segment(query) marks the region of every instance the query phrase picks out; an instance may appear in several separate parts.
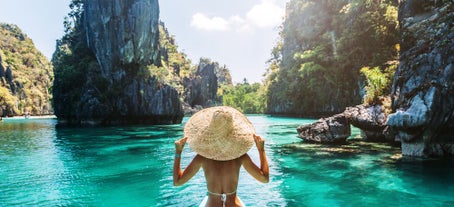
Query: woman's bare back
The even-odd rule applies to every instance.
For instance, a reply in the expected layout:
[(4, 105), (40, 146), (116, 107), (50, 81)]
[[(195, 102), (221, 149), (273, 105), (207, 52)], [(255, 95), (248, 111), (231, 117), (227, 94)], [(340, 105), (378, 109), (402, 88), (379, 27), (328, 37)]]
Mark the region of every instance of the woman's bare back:
[(239, 174), (240, 168), (242, 164), (241, 161), (241, 157), (236, 159), (227, 161), (217, 161), (205, 158), (203, 158), (203, 163), (202, 165), (207, 183), (208, 196), (207, 207), (212, 206), (222, 206), (222, 196), (226, 197), (225, 198), (225, 206), (241, 206), (239, 200), (237, 199), (236, 192), (238, 184)]
[(203, 168), (207, 184), (208, 195), (207, 207), (216, 206), (216, 207), (223, 206), (222, 194), (225, 195), (225, 207), (236, 206), (242, 206), (240, 201), (236, 194), (238, 183), (240, 167), (242, 167), (253, 177), (259, 181), (265, 183), (269, 182), (269, 169), (265, 151), (264, 148), (264, 140), (259, 136), (254, 134), (254, 139), (258, 150), (260, 161), (260, 167), (256, 166), (247, 153), (236, 159), (225, 161), (218, 161), (206, 158), (197, 154), (185, 169), (184, 171), (180, 168), (181, 154), (187, 139), (186, 137), (179, 140), (175, 141), (175, 155), (173, 171), (173, 182), (176, 187), (185, 183), (195, 175), (200, 168)]

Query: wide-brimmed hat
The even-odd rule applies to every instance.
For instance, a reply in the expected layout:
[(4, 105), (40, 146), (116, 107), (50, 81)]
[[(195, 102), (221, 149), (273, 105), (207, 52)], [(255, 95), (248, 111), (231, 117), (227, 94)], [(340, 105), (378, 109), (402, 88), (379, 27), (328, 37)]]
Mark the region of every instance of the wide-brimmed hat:
[(206, 108), (196, 113), (189, 119), (184, 128), (184, 136), (188, 138), (187, 141), (190, 148), (198, 154), (207, 158), (215, 160), (223, 161), (235, 159), (243, 155), (253, 146), (255, 130), (251, 122), (247, 118), (247, 117), (237, 110), (231, 107), (223, 106), (218, 106), (216, 107)]

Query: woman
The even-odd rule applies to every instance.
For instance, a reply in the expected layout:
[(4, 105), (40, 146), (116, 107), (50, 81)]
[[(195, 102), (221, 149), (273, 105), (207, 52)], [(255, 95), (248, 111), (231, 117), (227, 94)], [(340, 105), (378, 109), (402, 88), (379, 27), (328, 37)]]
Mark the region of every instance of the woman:
[[(185, 137), (175, 142), (175, 155), (173, 175), (173, 179), (174, 185), (178, 186), (185, 183), (190, 179), (202, 168), (204, 172), (207, 184), (206, 207), (219, 206), (244, 206), (236, 193), (238, 182), (240, 166), (243, 166), (247, 172), (259, 181), (265, 183), (269, 182), (269, 168), (264, 147), (264, 141), (260, 136), (256, 135), (253, 127), (249, 120), (240, 112), (230, 107), (212, 107), (198, 112), (189, 119), (185, 127)], [(196, 152), (197, 154), (183, 172), (180, 167), (181, 154), (186, 142), (188, 142), (190, 148)], [(252, 146), (254, 142), (258, 150), (260, 161), (260, 168), (253, 163), (247, 152)]]

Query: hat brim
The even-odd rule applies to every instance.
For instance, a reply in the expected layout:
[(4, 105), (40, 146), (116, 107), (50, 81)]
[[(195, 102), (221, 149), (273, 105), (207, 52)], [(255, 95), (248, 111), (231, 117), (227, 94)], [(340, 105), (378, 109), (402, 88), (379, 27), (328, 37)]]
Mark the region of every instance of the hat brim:
[[(204, 109), (194, 114), (187, 122), (184, 129), (184, 136), (188, 138), (187, 142), (190, 148), (198, 154), (207, 158), (220, 161), (233, 160), (247, 153), (254, 144), (254, 140), (253, 135), (255, 134), (255, 130), (252, 124), (246, 116), (234, 108), (225, 106), (218, 106)], [(223, 111), (231, 114), (233, 123), (232, 132), (227, 135), (224, 133), (217, 133), (215, 131), (208, 133), (211, 121), (212, 121), (213, 115), (217, 111)]]

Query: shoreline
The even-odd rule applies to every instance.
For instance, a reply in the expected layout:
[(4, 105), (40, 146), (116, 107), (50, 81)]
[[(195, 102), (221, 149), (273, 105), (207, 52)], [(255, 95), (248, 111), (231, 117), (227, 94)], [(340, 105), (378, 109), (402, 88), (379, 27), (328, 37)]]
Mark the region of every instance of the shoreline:
[(54, 115), (38, 115), (36, 116), (30, 116), (27, 118), (24, 116), (20, 116), (6, 117), (2, 117), (2, 120), (9, 120), (26, 119), (51, 119), (58, 118)]

